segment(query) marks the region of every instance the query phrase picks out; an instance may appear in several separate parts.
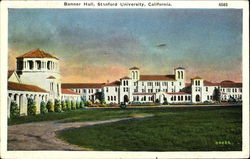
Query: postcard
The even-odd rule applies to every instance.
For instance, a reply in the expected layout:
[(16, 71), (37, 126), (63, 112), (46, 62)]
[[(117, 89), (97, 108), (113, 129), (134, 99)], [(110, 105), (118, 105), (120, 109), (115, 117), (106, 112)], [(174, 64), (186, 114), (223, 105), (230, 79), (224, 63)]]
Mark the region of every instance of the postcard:
[(1, 8), (1, 99), (1, 158), (155, 158), (249, 158), (249, 153), (249, 5), (247, 1), (92, 1), (1, 1)]

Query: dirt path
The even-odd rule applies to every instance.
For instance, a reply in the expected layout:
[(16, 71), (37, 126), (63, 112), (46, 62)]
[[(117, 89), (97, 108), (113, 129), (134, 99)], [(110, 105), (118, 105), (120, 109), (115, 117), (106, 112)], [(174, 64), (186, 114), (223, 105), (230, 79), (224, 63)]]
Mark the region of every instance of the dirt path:
[(88, 150), (81, 147), (74, 145), (68, 143), (57, 138), (56, 135), (56, 131), (60, 131), (66, 129), (78, 128), (81, 127), (101, 124), (110, 123), (128, 120), (135, 119), (145, 118), (148, 117), (153, 117), (151, 116), (135, 116), (135, 117), (116, 119), (107, 120), (103, 121), (78, 122), (65, 123), (61, 123), (58, 121), (43, 122), (39, 122), (23, 124), (8, 126), (8, 150)]

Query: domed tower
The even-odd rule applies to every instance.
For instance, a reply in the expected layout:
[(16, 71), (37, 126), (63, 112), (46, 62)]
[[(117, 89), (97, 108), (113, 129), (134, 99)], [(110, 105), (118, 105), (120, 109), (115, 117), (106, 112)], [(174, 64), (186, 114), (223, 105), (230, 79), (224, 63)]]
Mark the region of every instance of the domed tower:
[(135, 67), (131, 67), (133, 68), (129, 68), (129, 75), (132, 80), (134, 80), (138, 81), (140, 77), (140, 72), (139, 68)]
[(61, 78), (59, 68), (59, 60), (58, 58), (38, 49), (37, 50), (33, 50), (20, 56), (16, 57), (17, 61), (17, 73), (23, 83), (31, 84), (36, 85), (46, 90), (50, 93), (50, 97), (51, 99), (55, 98), (59, 99), (60, 98), (61, 88)]

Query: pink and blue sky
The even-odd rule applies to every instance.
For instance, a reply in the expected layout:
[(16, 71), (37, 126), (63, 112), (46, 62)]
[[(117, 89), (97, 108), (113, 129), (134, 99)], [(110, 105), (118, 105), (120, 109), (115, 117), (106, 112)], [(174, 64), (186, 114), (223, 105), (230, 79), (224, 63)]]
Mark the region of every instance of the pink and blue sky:
[(236, 9), (77, 9), (9, 9), (9, 69), (15, 69), (15, 57), (38, 48), (59, 57), (60, 61), (62, 78), (62, 82), (103, 82), (116, 80), (128, 74), (128, 68), (134, 66), (141, 68), (141, 74), (172, 74), (174, 67), (182, 66), (186, 68), (187, 73), (187, 83), (191, 77), (198, 75), (207, 80), (218, 82), (228, 79), (240, 82), (242, 79), (242, 10)]

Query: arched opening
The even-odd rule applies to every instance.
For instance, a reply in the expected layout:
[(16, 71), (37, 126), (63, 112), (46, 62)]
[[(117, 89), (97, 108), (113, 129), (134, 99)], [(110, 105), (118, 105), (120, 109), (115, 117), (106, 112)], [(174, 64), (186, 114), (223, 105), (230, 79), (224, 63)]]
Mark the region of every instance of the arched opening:
[(34, 65), (33, 61), (28, 61), (29, 68), (31, 71), (34, 67)]
[(135, 74), (135, 78), (138, 79), (139, 79), (138, 76), (138, 71), (136, 71)]
[(48, 61), (47, 64), (47, 69), (50, 70), (51, 70), (51, 61)]
[(129, 99), (127, 95), (124, 95), (124, 102), (127, 102), (125, 103), (129, 102)]
[(36, 60), (38, 61), (36, 61), (37, 69), (40, 70), (41, 68), (41, 61)]
[(177, 71), (178, 75), (178, 79), (180, 79), (180, 73), (181, 72)]
[(200, 102), (200, 97), (197, 93), (196, 98), (196, 102)]
[(183, 79), (183, 71), (181, 71), (181, 79)]
[(136, 72), (132, 71), (132, 78), (135, 79), (135, 73)]

